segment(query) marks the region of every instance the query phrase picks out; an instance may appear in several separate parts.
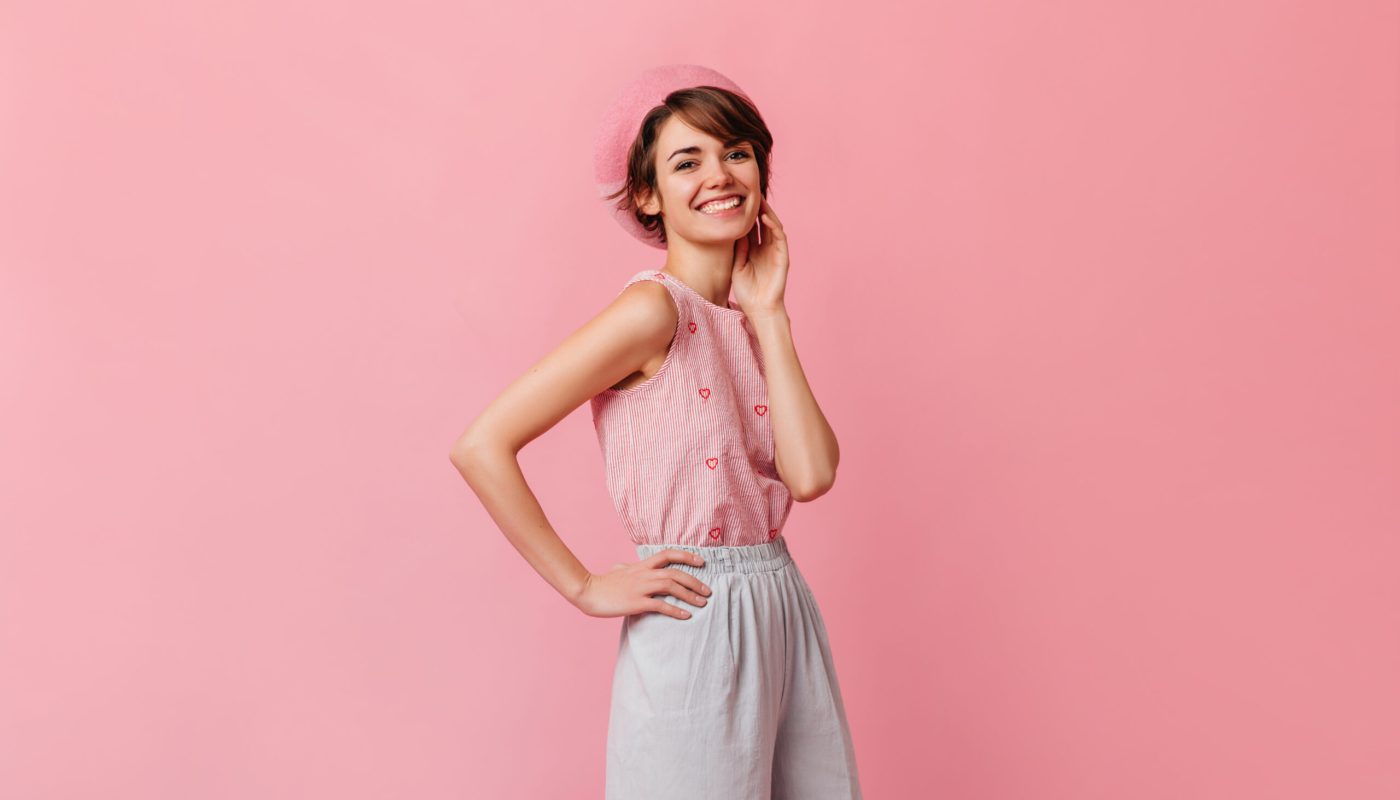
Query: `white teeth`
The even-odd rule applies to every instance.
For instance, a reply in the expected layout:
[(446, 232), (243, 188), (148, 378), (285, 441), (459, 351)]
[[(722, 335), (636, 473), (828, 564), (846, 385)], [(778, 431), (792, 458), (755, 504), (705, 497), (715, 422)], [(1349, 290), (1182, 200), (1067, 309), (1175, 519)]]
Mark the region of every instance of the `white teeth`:
[(701, 207), (700, 210), (707, 213), (731, 209), (738, 206), (743, 199), (739, 197), (734, 197), (727, 201), (717, 201), (709, 203)]

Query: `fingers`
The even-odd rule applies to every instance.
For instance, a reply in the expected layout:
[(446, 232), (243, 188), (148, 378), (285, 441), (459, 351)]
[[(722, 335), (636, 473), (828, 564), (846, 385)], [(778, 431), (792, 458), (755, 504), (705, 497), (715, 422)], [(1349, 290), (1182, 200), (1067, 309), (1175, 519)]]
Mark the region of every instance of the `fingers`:
[(697, 607), (705, 607), (710, 599), (696, 590), (704, 588), (708, 594), (708, 587), (704, 587), (692, 577), (671, 568), (663, 571), (690, 578), (694, 584), (684, 584), (679, 578), (666, 580), (664, 584), (648, 591), (648, 596), (655, 599), (651, 606), (655, 610), (673, 616), (684, 618), (691, 616), (691, 612), (675, 604), (667, 602), (661, 595), (669, 595)]
[[(700, 554), (678, 549), (668, 549), (655, 554), (648, 560), (648, 566), (662, 567), (656, 571), (660, 580), (656, 588), (648, 590), (649, 595), (668, 594), (696, 606), (705, 606), (713, 590), (696, 576), (682, 570), (672, 569), (663, 565), (671, 563), (684, 563), (699, 567), (704, 566), (704, 559)], [(655, 609), (673, 616), (682, 616), (660, 608)], [(677, 607), (661, 601), (669, 610)], [(684, 616), (689, 616), (689, 612), (685, 612)]]
[(672, 548), (660, 551), (647, 559), (648, 566), (657, 566), (663, 563), (677, 562), (691, 564), (698, 567), (704, 566), (704, 559), (700, 554), (689, 551)]
[(668, 570), (673, 573), (672, 582), (667, 588), (668, 593), (693, 605), (700, 606), (706, 605), (711, 592), (710, 588), (693, 575), (676, 570)]
[(691, 617), (691, 612), (658, 599), (650, 607), (652, 611), (680, 619), (685, 619)]
[(714, 591), (702, 580), (688, 572), (681, 572), (677, 568), (670, 571), (676, 574), (676, 579), (684, 586), (695, 593), (706, 595), (708, 598)]
[(658, 571), (658, 575), (664, 576), (661, 585), (653, 593), (658, 591), (669, 594), (698, 606), (705, 604), (712, 590), (697, 577), (681, 570), (666, 568)]
[(686, 588), (700, 595), (709, 596), (713, 591), (697, 577), (688, 573), (677, 570), (670, 570), (676, 574), (672, 578), (681, 584)]

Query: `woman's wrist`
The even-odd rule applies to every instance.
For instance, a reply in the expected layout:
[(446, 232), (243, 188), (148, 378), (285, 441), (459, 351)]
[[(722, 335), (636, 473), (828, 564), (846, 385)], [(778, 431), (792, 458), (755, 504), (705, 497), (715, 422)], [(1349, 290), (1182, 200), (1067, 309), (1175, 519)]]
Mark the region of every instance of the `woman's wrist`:
[(572, 578), (566, 583), (565, 590), (562, 594), (572, 604), (577, 607), (582, 597), (595, 575), (590, 571), (584, 571), (582, 575)]
[(756, 324), (764, 324), (775, 321), (780, 322), (787, 322), (789, 319), (785, 304), (780, 303), (776, 306), (749, 311), (745, 308), (745, 315)]

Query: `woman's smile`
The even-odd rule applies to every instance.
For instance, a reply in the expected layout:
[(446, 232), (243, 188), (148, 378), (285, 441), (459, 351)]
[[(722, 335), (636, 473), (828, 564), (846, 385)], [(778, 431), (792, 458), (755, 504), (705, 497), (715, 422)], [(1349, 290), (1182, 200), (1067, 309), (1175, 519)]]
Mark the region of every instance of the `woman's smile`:
[(713, 201), (699, 207), (699, 211), (703, 214), (714, 217), (730, 217), (742, 214), (744, 209), (744, 200), (742, 196), (734, 195), (727, 200)]

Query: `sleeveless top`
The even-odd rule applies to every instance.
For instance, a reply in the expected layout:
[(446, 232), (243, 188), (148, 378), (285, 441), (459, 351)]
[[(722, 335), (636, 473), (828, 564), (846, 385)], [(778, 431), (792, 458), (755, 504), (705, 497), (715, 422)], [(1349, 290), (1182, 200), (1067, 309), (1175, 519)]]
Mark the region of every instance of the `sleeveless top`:
[(793, 504), (792, 494), (777, 474), (772, 426), (768, 411), (765, 375), (758, 340), (741, 309), (717, 306), (675, 277), (657, 270), (644, 270), (628, 280), (623, 289), (640, 280), (655, 280), (667, 289), (679, 312), (675, 336), (658, 371), (645, 381), (623, 389), (606, 389), (589, 400), (606, 470), (607, 488), (628, 535), (634, 544), (680, 544), (696, 546), (745, 545), (768, 542), (778, 537)]

